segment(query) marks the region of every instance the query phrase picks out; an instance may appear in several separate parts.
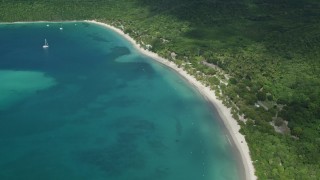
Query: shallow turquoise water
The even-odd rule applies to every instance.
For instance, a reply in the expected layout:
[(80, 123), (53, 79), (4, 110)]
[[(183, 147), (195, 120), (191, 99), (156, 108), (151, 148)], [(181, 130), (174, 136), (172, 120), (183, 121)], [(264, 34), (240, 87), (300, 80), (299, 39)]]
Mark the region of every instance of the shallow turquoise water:
[[(48, 28), (45, 23), (0, 25), (0, 179), (15, 179), (32, 180), (39, 179), (54, 180), (58, 179), (77, 180), (93, 179), (102, 180), (209, 180), (238, 179), (239, 173), (236, 156), (233, 151), (218, 120), (218, 116), (201, 96), (180, 77), (169, 69), (140, 54), (130, 44), (115, 33), (97, 25), (78, 22), (76, 23), (51, 23)], [(46, 50), (41, 47), (46, 37), (50, 47)], [(62, 26), (63, 30), (58, 29)]]

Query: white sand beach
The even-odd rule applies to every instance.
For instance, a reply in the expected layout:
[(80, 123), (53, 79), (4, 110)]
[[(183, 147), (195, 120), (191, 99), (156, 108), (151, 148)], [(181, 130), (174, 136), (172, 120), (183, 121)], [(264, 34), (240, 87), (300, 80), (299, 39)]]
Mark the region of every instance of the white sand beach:
[(240, 153), (242, 162), (245, 170), (245, 175), (246, 179), (250, 180), (254, 180), (258, 178), (254, 174), (255, 170), (251, 159), (249, 149), (244, 136), (239, 132), (240, 128), (237, 122), (232, 116), (230, 109), (223, 105), (222, 101), (215, 96), (215, 92), (208, 87), (205, 86), (198, 81), (196, 79), (181, 68), (180, 68), (174, 63), (157, 55), (157, 54), (144, 49), (139, 46), (136, 41), (119, 29), (107, 24), (91, 20), (92, 21), (85, 21), (101, 25), (114, 31), (118, 33), (124, 37), (134, 45), (139, 50), (146, 55), (163, 64), (174, 70), (186, 79), (199, 90), (199, 92), (209, 100), (214, 105), (230, 134), (233, 140), (233, 141)]
[[(237, 122), (232, 116), (230, 109), (223, 105), (222, 101), (215, 96), (215, 92), (208, 87), (205, 86), (198, 81), (196, 79), (181, 68), (180, 68), (173, 62), (163, 58), (152, 52), (141, 48), (139, 44), (127, 34), (126, 34), (121, 30), (115, 27), (105, 23), (99, 22), (92, 20), (84, 20), (87, 22), (94, 23), (103, 26), (116, 32), (121, 35), (134, 45), (136, 48), (144, 54), (161, 63), (174, 70), (179, 74), (184, 77), (187, 81), (196, 87), (202, 95), (208, 99), (215, 107), (219, 114), (224, 124), (228, 130), (231, 136), (234, 143), (240, 154), (241, 158), (245, 171), (245, 176), (247, 180), (255, 180), (258, 178), (254, 174), (255, 170), (250, 156), (250, 152), (244, 136), (239, 132), (240, 126)], [(18, 24), (21, 23), (51, 23), (46, 21), (38, 21), (32, 22), (13, 22)], [(60, 21), (63, 22), (80, 22), (78, 21)], [(12, 24), (10, 23), (2, 23), (5, 24)]]

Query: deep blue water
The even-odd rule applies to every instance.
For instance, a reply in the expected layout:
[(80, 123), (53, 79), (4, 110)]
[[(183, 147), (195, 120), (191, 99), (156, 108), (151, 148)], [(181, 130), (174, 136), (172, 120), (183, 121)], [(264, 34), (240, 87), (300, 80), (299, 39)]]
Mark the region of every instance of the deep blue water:
[[(51, 23), (47, 28), (46, 23), (28, 24), (0, 24), (0, 180), (34, 180), (38, 179), (55, 180), (59, 179), (76, 180), (206, 180), (239, 179), (238, 161), (227, 139), (217, 115), (199, 93), (174, 72), (138, 52), (125, 40), (117, 34), (98, 25), (80, 22), (74, 23)], [(41, 48), (46, 37), (50, 47), (46, 49)], [(63, 30), (58, 29), (62, 26)]]

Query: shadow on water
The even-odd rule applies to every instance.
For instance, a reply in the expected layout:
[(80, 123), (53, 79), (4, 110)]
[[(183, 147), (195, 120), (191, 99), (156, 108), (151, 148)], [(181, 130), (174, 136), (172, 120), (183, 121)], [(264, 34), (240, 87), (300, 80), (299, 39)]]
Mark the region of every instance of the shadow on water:
[(128, 171), (137, 169), (141, 169), (145, 167), (145, 158), (142, 152), (139, 152), (136, 144), (130, 141), (122, 141), (129, 139), (134, 140), (137, 136), (131, 133), (121, 133), (117, 142), (113, 144), (108, 147), (99, 149), (92, 149), (79, 154), (79, 161), (90, 164), (97, 167), (103, 171), (108, 174), (108, 177), (115, 177), (120, 175), (124, 172), (128, 172)]
[(142, 119), (138, 117), (127, 116), (125, 117), (119, 118), (113, 121), (107, 129), (111, 129), (117, 131), (116, 141), (108, 146), (103, 148), (90, 149), (79, 154), (78, 153), (78, 158), (81, 162), (90, 164), (97, 167), (106, 173), (110, 177), (115, 177), (120, 176), (124, 172), (128, 172), (131, 170), (143, 170), (146, 165), (146, 158), (143, 152), (139, 148), (142, 142), (149, 137), (150, 138), (155, 131), (155, 124), (147, 120)]

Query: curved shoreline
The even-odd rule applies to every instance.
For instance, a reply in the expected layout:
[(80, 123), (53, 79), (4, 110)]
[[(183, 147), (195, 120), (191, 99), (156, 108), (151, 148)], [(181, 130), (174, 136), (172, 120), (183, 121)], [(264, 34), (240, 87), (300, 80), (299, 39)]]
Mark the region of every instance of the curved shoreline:
[(228, 108), (223, 104), (221, 100), (217, 99), (214, 91), (207, 87), (202, 84), (184, 70), (171, 61), (168, 60), (161, 57), (157, 54), (147, 50), (141, 48), (139, 44), (137, 44), (135, 40), (121, 30), (115, 27), (105, 23), (94, 21), (96, 20), (85, 20), (85, 22), (89, 22), (103, 26), (116, 32), (134, 45), (134, 47), (144, 54), (162, 64), (174, 70), (183, 77), (191, 84), (197, 88), (199, 92), (213, 104), (229, 133), (241, 157), (242, 161), (245, 171), (245, 178), (249, 180), (256, 180), (257, 178), (254, 173), (255, 171), (250, 155), (250, 151), (244, 136), (239, 131), (241, 126), (237, 122), (232, 116), (230, 108)]
[(72, 22), (88, 22), (103, 26), (107, 28), (112, 30), (120, 35), (130, 42), (135, 48), (145, 55), (166, 66), (172, 69), (184, 78), (192, 85), (214, 106), (227, 130), (232, 139), (233, 143), (236, 147), (236, 148), (240, 155), (241, 159), (245, 172), (245, 179), (250, 180), (256, 180), (257, 178), (254, 173), (255, 171), (252, 160), (251, 160), (249, 148), (246, 141), (244, 136), (239, 131), (241, 126), (237, 122), (232, 116), (230, 108), (228, 108), (215, 96), (215, 92), (198, 81), (191, 75), (181, 68), (180, 68), (173, 62), (168, 60), (161, 57), (157, 54), (153, 52), (141, 48), (139, 44), (132, 38), (127, 34), (126, 34), (121, 30), (115, 27), (105, 23), (94, 21), (96, 20), (86, 20), (82, 21), (57, 21), (53, 22), (49, 21), (26, 21), (6, 23), (7, 22), (0, 23), (1, 24), (39, 23)]

